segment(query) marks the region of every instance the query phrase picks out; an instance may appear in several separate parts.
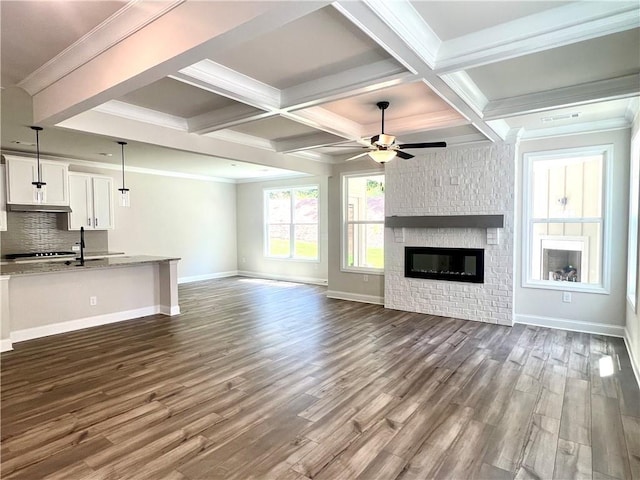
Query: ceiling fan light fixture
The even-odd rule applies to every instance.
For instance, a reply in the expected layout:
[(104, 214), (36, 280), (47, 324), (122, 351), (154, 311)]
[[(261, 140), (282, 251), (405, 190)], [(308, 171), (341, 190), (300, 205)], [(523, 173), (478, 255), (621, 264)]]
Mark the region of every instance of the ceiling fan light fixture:
[(367, 153), (372, 159), (378, 163), (382, 164), (387, 162), (391, 160), (396, 157), (397, 152), (394, 150), (375, 150)]
[(395, 136), (389, 135), (383, 133), (377, 136), (379, 137), (375, 143), (379, 145), (385, 146), (389, 146), (393, 144), (395, 140)]

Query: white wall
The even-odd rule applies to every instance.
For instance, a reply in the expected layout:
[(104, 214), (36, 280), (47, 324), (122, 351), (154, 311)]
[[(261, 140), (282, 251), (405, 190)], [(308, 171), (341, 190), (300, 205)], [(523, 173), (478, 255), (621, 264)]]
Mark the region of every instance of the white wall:
[[(130, 189), (131, 207), (119, 207), (117, 194), (115, 198), (115, 228), (108, 233), (109, 250), (124, 252), (129, 255), (151, 255), (180, 257), (178, 264), (178, 277), (181, 282), (231, 275), (237, 272), (236, 229), (236, 184), (126, 172), (126, 186)], [(120, 172), (112, 170), (103, 170), (71, 164), (70, 170), (104, 174), (114, 177), (114, 190), (121, 186)]]
[[(622, 336), (625, 318), (626, 264), (630, 130), (621, 130), (551, 138), (521, 142), (518, 155), (517, 196), (516, 255), (515, 300), (515, 320), (518, 322)], [(572, 292), (572, 303), (562, 303), (562, 291), (522, 287), (522, 246), (524, 242), (522, 231), (523, 179), (523, 157), (525, 153), (604, 144), (613, 144), (614, 148), (612, 190), (611, 194), (613, 215), (607, 219), (611, 224), (612, 242), (609, 246), (610, 255), (611, 287), (609, 294), (603, 294)]]
[[(307, 176), (297, 178), (237, 184), (237, 207), (238, 269), (240, 274), (251, 276), (323, 284), (327, 283), (328, 249), (327, 245), (328, 233), (328, 200), (327, 177)], [(318, 185), (320, 198), (319, 227), (319, 261), (305, 261), (285, 259), (272, 259), (264, 256), (264, 210), (263, 191), (267, 188), (281, 188), (301, 186)]]
[[(625, 337), (638, 383), (640, 384), (640, 306), (636, 301), (636, 309), (634, 313), (630, 303), (626, 300), (626, 326)], [(631, 139), (636, 139), (636, 145), (640, 144), (640, 107), (636, 111), (635, 119), (632, 130)], [(640, 242), (638, 246), (637, 265), (637, 273), (640, 277)], [(640, 281), (636, 283), (636, 298), (640, 300)], [(633, 154), (638, 155), (640, 152), (636, 152)], [(628, 264), (628, 269), (632, 266)]]

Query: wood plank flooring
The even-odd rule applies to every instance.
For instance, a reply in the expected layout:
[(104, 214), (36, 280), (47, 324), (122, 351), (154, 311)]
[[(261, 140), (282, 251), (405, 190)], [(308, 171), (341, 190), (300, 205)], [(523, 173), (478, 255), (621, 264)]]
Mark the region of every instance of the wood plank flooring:
[[(640, 479), (640, 395), (622, 339), (518, 325), (513, 328), (390, 310), (379, 306), (327, 299), (323, 287), (233, 277), (180, 286), (182, 315), (171, 318), (155, 316), (17, 344), (15, 350), (1, 355), (1, 476), (7, 479), (170, 479), (174, 480), (257, 479), (281, 480), (398, 479)], [(599, 359), (611, 355), (616, 373), (601, 378)]]

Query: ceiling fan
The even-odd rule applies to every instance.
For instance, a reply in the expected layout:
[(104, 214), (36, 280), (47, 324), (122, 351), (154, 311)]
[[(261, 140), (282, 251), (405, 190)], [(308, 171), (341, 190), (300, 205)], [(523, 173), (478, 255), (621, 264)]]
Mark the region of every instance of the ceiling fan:
[(385, 134), (384, 129), (384, 119), (385, 111), (391, 104), (387, 101), (381, 101), (376, 104), (381, 111), (382, 116), (381, 125), (381, 133), (370, 138), (370, 146), (362, 147), (370, 150), (347, 159), (346, 161), (353, 160), (368, 155), (375, 161), (379, 163), (385, 163), (397, 157), (404, 159), (409, 159), (415, 156), (401, 150), (405, 149), (426, 148), (441, 148), (447, 146), (446, 142), (428, 142), (400, 144), (396, 143), (396, 136)]

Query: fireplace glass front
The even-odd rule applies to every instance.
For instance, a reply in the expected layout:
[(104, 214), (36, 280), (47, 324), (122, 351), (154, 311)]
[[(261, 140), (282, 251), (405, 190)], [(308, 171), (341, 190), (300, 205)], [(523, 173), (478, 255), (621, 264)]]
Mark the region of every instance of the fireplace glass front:
[(484, 249), (421, 247), (405, 247), (405, 277), (431, 279), (450, 281), (478, 283), (484, 283)]

